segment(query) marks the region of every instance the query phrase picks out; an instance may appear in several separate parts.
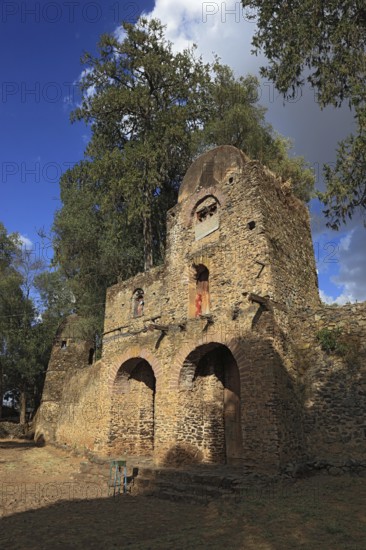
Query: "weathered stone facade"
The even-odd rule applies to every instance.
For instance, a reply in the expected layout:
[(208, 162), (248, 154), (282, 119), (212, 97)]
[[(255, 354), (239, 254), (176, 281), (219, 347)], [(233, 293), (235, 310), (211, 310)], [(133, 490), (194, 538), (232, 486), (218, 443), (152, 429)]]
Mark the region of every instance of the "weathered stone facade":
[[(241, 464), (257, 470), (277, 471), (291, 462), (300, 462), (309, 457), (344, 456), (358, 458), (365, 452), (365, 356), (366, 304), (333, 308), (321, 306), (307, 209), (271, 172), (233, 147), (225, 145), (200, 156), (189, 169), (181, 186), (177, 205), (167, 213), (168, 230), (165, 264), (108, 288), (106, 304), (102, 359), (90, 366), (90, 345), (70, 341), (66, 350), (61, 348), (61, 330), (52, 355), (37, 423), (37, 434), (58, 442), (108, 455), (152, 455), (157, 463), (170, 465), (197, 462)], [(357, 360), (351, 367), (344, 357), (329, 356), (322, 351), (316, 336), (320, 327), (342, 325), (357, 347)]]

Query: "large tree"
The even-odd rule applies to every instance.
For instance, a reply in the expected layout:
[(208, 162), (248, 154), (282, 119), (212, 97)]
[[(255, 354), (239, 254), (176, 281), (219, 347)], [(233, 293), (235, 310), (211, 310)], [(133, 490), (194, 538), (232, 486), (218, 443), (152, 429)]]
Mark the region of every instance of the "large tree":
[(149, 270), (153, 264), (153, 222), (154, 198), (160, 196), (165, 185), (171, 186), (174, 175), (185, 167), (191, 156), (191, 141), (190, 134), (200, 127), (206, 118), (205, 95), (209, 81), (209, 66), (204, 64), (200, 58), (195, 58), (193, 48), (174, 55), (171, 44), (164, 39), (164, 29), (159, 21), (141, 18), (135, 26), (126, 22), (123, 26), (126, 36), (122, 42), (112, 35), (103, 35), (99, 43), (99, 56), (85, 55), (83, 61), (86, 67), (81, 87), (84, 92), (82, 106), (74, 112), (74, 119), (82, 119), (92, 124), (93, 136), (87, 151), (92, 158), (102, 164), (106, 156), (110, 165), (110, 156), (114, 155), (113, 162), (123, 162), (123, 170), (119, 171), (115, 186), (128, 208), (128, 219), (140, 216), (143, 224), (144, 268)]
[(67, 172), (61, 180), (61, 198), (63, 206), (56, 216), (54, 225), (56, 260), (69, 280), (76, 299), (78, 313), (101, 330), (105, 289), (119, 279), (127, 278), (162, 261), (164, 251), (166, 211), (174, 205), (180, 181), (192, 157), (192, 134), (200, 128), (206, 118), (205, 97), (210, 80), (209, 67), (194, 56), (194, 48), (175, 55), (170, 43), (165, 40), (163, 26), (156, 20), (141, 19), (136, 25), (124, 24), (125, 39), (119, 42), (114, 35), (102, 35), (97, 58), (87, 53), (83, 58), (85, 69), (81, 82), (82, 104), (72, 115), (72, 120), (83, 120), (91, 126), (92, 137), (86, 151), (86, 159)]
[(4, 390), (14, 388), (19, 390), (21, 398), (21, 421), (25, 422), (26, 396), (40, 369), (40, 365), (35, 361), (34, 344), (34, 332), (33, 328), (35, 317), (35, 311), (32, 301), (29, 296), (32, 267), (29, 261), (24, 259), (24, 251), (21, 247), (21, 242), (16, 234), (8, 235), (4, 226), (0, 222), (0, 391), (1, 405)]
[(345, 101), (351, 107), (355, 119), (355, 132), (339, 144), (337, 159), (334, 167), (325, 166), (326, 192), (318, 194), (326, 206), (325, 213), (330, 227), (336, 229), (357, 211), (365, 217), (366, 207), (366, 163), (365, 159), (366, 139), (366, 9), (364, 0), (329, 0), (325, 2), (321, 0), (260, 0), (250, 1), (242, 0), (243, 6), (254, 10), (253, 17), (257, 18), (257, 30), (253, 40), (254, 52), (262, 50), (269, 61), (269, 66), (261, 68), (261, 74), (274, 82), (278, 90), (286, 96), (291, 96), (307, 81), (317, 92), (318, 101), (321, 107), (329, 105), (340, 107)]
[(13, 263), (16, 255), (17, 245), (16, 237), (8, 235), (4, 226), (0, 221), (0, 418), (1, 416), (3, 395), (5, 388), (5, 376), (8, 365), (9, 351), (9, 342), (10, 336), (17, 321), (18, 310), (18, 306), (21, 301), (23, 296), (21, 288), (21, 277), (14, 268)]
[(232, 145), (242, 150), (248, 155), (266, 165), (285, 181), (290, 183), (295, 194), (304, 201), (310, 201), (314, 185), (314, 177), (309, 164), (305, 162), (303, 157), (290, 157), (291, 141), (275, 132), (265, 119), (266, 109), (258, 104), (256, 100), (258, 93), (259, 82), (257, 78), (250, 76), (236, 78), (230, 67), (223, 65), (217, 60), (213, 67), (213, 74), (208, 103), (210, 114), (209, 118), (202, 131), (196, 137), (199, 146), (205, 146)]
[(47, 367), (55, 332), (64, 315), (72, 312), (72, 297), (66, 282), (58, 272), (47, 272), (47, 266), (38, 258), (34, 258), (34, 252), (26, 249), (17, 234), (8, 234), (4, 226), (0, 223), (0, 418), (3, 393), (7, 390), (16, 390), (20, 396), (20, 422), (25, 423), (27, 403), (37, 406), (40, 399), (45, 371)]

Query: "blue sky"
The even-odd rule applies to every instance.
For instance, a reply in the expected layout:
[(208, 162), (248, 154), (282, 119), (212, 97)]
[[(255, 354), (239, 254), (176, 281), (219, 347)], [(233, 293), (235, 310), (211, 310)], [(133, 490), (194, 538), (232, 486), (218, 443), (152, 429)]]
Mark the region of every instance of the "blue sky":
[[(255, 26), (241, 10), (239, 2), (216, 3), (212, 2), (198, 3), (194, 0), (158, 0), (154, 2), (16, 2), (3, 2), (0, 9), (0, 38), (2, 50), (0, 104), (0, 149), (1, 155), (0, 218), (9, 232), (19, 232), (36, 251), (40, 247), (37, 229), (50, 230), (55, 210), (60, 207), (58, 182), (61, 172), (82, 158), (89, 131), (83, 123), (70, 124), (69, 115), (78, 100), (77, 81), (82, 70), (80, 58), (84, 51), (95, 52), (99, 36), (105, 32), (114, 32), (123, 18), (133, 21), (142, 10), (160, 18), (167, 26), (167, 36), (178, 50), (195, 42), (206, 61), (212, 61), (215, 52), (239, 74), (258, 74), (258, 68), (265, 60), (250, 54), (250, 42)], [(312, 91), (306, 91), (293, 102), (284, 103), (270, 83), (262, 81), (260, 102), (268, 108), (268, 119), (277, 131), (294, 140), (294, 153), (305, 156), (318, 175), (317, 182), (321, 187), (321, 168), (324, 163), (334, 162), (336, 143), (352, 130), (352, 118), (347, 109), (336, 111), (330, 108), (321, 112)], [(311, 210), (314, 246), (322, 298), (329, 303), (336, 299), (341, 302), (366, 300), (366, 285), (364, 271), (366, 266), (365, 233), (359, 221), (355, 220), (338, 234), (326, 229), (319, 202), (312, 200)]]
[(2, 55), (0, 114), (1, 120), (0, 143), (1, 158), (0, 219), (5, 225), (9, 232), (17, 231), (33, 241), (37, 240), (36, 229), (43, 226), (48, 230), (51, 226), (55, 209), (60, 207), (58, 181), (61, 173), (69, 166), (82, 158), (88, 133), (85, 124), (70, 124), (69, 115), (78, 98), (76, 82), (81, 72), (80, 57), (84, 51), (95, 52), (98, 39), (102, 33), (113, 31), (119, 23), (118, 14), (131, 16), (137, 12), (133, 3), (124, 7), (123, 3), (74, 2), (73, 8), (66, 2), (8, 2), (2, 4), (0, 38)]

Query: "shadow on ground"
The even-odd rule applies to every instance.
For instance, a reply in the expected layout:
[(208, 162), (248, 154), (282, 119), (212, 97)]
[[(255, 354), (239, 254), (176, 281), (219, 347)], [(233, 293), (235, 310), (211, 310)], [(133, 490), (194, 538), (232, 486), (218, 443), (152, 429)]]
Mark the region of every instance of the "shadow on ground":
[[(52, 498), (59, 498), (59, 494), (52, 495), (49, 488), (42, 495), (42, 486), (38, 496), (44, 498), (43, 507), (7, 516), (1, 520), (0, 547), (15, 550), (30, 550), (74, 548), (103, 549), (119, 548), (158, 549), (217, 549), (225, 547), (229, 549), (281, 550), (299, 548), (312, 550), (316, 548), (329, 549), (339, 548), (360, 549), (365, 531), (365, 518), (360, 501), (352, 513), (347, 501), (334, 495), (319, 495), (319, 499), (314, 499), (313, 491), (288, 495), (284, 499), (279, 495), (251, 498), (230, 504), (220, 501), (212, 501), (208, 505), (172, 502), (148, 497), (123, 495), (107, 498), (92, 498), (88, 500), (71, 500), (51, 503)], [(11, 502), (3, 499), (4, 513), (11, 514)], [(34, 489), (28, 496), (29, 500), (38, 497)]]
[(0, 449), (12, 449), (25, 450), (33, 448), (39, 446), (33, 441), (21, 441), (13, 440), (15, 441), (10, 440), (2, 441), (0, 438)]

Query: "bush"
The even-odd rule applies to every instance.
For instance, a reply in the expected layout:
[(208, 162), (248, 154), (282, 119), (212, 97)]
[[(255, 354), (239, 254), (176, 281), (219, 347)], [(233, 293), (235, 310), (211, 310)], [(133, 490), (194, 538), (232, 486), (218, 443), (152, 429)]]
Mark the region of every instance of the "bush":
[(320, 343), (322, 350), (328, 354), (335, 354), (343, 358), (349, 368), (359, 368), (360, 364), (360, 353), (361, 343), (360, 339), (357, 335), (343, 334), (341, 329), (339, 327), (334, 329), (324, 328), (317, 333), (317, 338)]
[(334, 353), (343, 356), (347, 353), (348, 347), (346, 343), (342, 339), (342, 330), (339, 328), (330, 329), (328, 328), (322, 328), (317, 334), (317, 338), (320, 343), (322, 350), (329, 354)]

